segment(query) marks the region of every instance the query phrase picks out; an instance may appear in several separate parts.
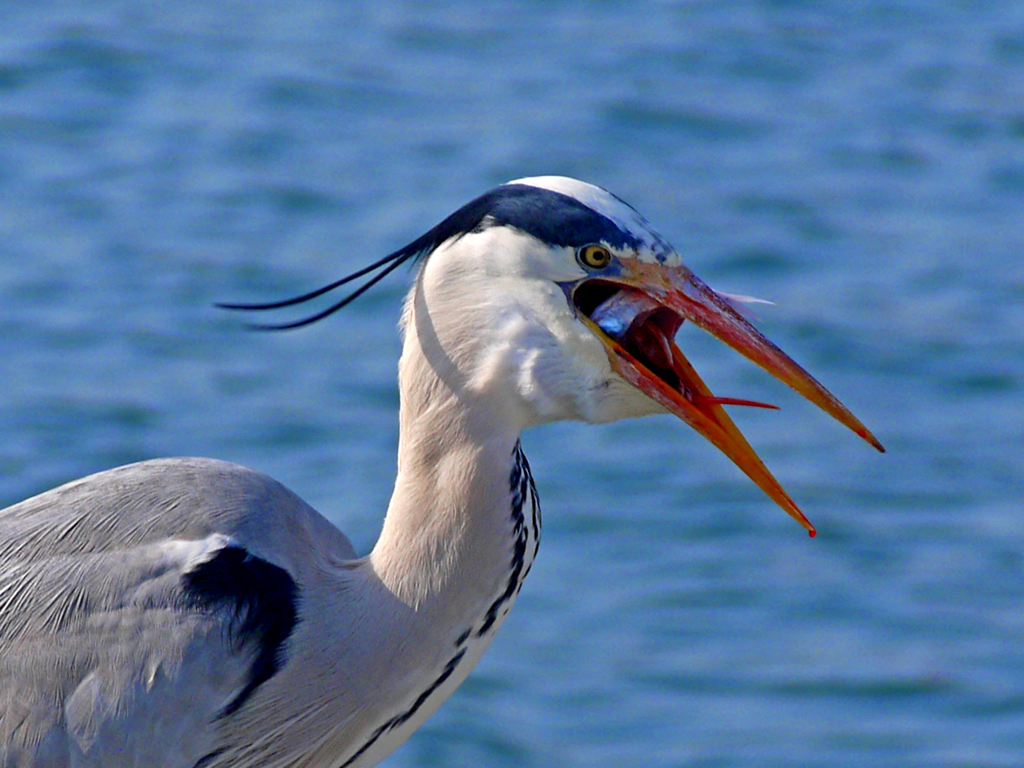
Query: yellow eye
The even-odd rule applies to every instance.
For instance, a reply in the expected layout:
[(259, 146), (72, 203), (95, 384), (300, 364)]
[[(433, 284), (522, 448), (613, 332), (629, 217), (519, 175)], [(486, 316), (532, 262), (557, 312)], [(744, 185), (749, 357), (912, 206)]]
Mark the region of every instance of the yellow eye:
[(600, 245), (594, 244), (590, 244), (582, 247), (577, 251), (577, 257), (582, 266), (592, 269), (600, 269), (606, 267), (612, 261), (612, 256), (608, 249)]

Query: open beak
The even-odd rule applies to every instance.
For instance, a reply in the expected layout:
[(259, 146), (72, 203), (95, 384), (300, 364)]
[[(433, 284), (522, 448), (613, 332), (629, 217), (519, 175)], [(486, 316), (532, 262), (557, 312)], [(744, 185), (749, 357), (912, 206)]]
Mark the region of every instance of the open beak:
[(742, 405), (775, 408), (760, 402), (715, 397), (673, 341), (684, 320), (689, 320), (753, 361), (811, 401), (879, 450), (885, 450), (876, 438), (834, 395), (762, 334), (731, 306), (728, 300), (712, 290), (685, 267), (670, 267), (631, 259), (623, 263), (623, 272), (611, 278), (589, 278), (575, 285), (572, 298), (581, 318), (605, 345), (613, 368), (625, 379), (699, 432), (732, 460), (761, 489), (814, 536), (815, 528), (776, 480), (724, 410), (723, 405)]

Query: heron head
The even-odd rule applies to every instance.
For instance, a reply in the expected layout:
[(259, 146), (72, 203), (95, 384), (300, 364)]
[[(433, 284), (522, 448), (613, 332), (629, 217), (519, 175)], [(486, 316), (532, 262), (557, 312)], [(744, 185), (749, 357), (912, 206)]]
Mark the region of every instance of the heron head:
[(352, 279), (375, 273), (364, 285), (324, 311), (299, 321), (270, 327), (285, 328), (310, 323), (342, 307), (404, 261), (421, 259), (422, 265), (406, 306), (405, 331), (419, 349), (431, 348), (430, 363), (464, 392), (496, 392), (524, 427), (547, 421), (573, 419), (600, 422), (666, 412), (677, 416), (721, 450), (766, 493), (813, 534), (813, 527), (765, 466), (725, 411), (725, 406), (764, 404), (713, 395), (674, 340), (686, 320), (705, 330), (803, 395), (878, 449), (883, 448), (865, 426), (820, 383), (750, 324), (734, 307), (731, 299), (712, 290), (684, 265), (681, 256), (635, 209), (602, 188), (569, 178), (550, 176), (521, 179), (496, 188), (467, 204), (412, 243), (368, 267), (310, 294), (267, 305), (231, 305), (251, 309), (275, 308), (309, 300)]
[(760, 332), (734, 306), (734, 300), (711, 289), (686, 267), (677, 251), (631, 206), (599, 187), (561, 176), (519, 179), (487, 194), (473, 225), (436, 248), (420, 273), (423, 292), (435, 307), (459, 307), (451, 320), (459, 349), (473, 349), (469, 380), (485, 385), (497, 381), (510, 386), (535, 422), (567, 418), (599, 422), (664, 412), (677, 416), (721, 450), (779, 505), (812, 532), (814, 528), (767, 469), (726, 412), (725, 406), (770, 406), (746, 400), (717, 397), (709, 389), (674, 340), (684, 321), (692, 322), (772, 374), (882, 451), (880, 443), (834, 395)]

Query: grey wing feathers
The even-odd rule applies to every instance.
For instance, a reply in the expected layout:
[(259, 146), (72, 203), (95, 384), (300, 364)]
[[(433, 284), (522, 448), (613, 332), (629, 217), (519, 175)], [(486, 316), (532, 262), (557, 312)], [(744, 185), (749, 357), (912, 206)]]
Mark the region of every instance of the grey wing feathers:
[(189, 768), (217, 751), (217, 722), (241, 708), (282, 662), (285, 645), (298, 616), (302, 580), (316, 555), (356, 556), (346, 538), (289, 491), (267, 477), (224, 462), (182, 459), (141, 463), (82, 479), (0, 511), (0, 768), (141, 765)]

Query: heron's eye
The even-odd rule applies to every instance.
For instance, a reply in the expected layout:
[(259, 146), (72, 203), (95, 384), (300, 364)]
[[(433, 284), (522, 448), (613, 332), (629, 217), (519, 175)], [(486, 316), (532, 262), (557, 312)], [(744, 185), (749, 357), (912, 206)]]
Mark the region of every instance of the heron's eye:
[(606, 267), (612, 261), (612, 256), (608, 249), (598, 244), (590, 244), (582, 247), (577, 251), (577, 258), (581, 265), (590, 269), (600, 269)]

